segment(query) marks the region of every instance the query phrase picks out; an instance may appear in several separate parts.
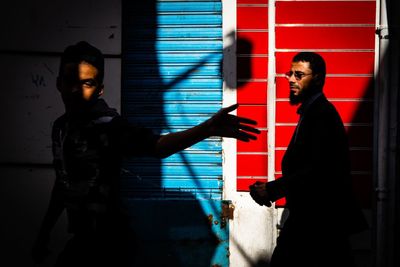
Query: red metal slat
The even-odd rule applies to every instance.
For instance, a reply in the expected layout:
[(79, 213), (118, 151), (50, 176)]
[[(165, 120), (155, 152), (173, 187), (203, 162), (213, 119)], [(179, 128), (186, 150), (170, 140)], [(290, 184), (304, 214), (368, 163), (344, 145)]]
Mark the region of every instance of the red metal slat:
[(240, 105), (237, 110), (237, 115), (241, 117), (245, 117), (253, 119), (253, 120), (257, 121), (257, 127), (259, 128), (263, 128), (267, 127), (267, 109), (266, 105), (249, 106), (241, 105)]
[(374, 82), (373, 77), (327, 77), (324, 88), (324, 94), (329, 98), (357, 98), (372, 99), (374, 90), (373, 91)]
[(280, 198), (282, 199), (278, 199), (275, 203), (275, 207), (285, 207), (286, 203), (286, 198)]
[(376, 2), (357, 2), (351, 1), (345, 2), (317, 1), (307, 2), (303, 1), (299, 2), (294, 1), (286, 2), (278, 1), (276, 4), (276, 23), (279, 24), (299, 23), (310, 24), (375, 24), (375, 10)]
[(266, 104), (267, 102), (267, 82), (238, 82), (237, 97), (237, 102), (240, 104)]
[(373, 127), (371, 126), (346, 126), (346, 131), (348, 135), (349, 142), (349, 146), (352, 147), (372, 147), (373, 143)]
[(266, 79), (268, 76), (268, 58), (266, 57), (238, 57), (237, 60), (237, 75), (238, 79)]
[(375, 27), (276, 27), (276, 48), (279, 49), (374, 49), (375, 41)]
[(237, 53), (240, 54), (268, 54), (268, 32), (237, 32)]
[[(282, 199), (278, 199), (275, 203), (275, 207), (285, 207), (286, 203), (286, 198), (280, 198)], [(282, 175), (280, 174), (275, 174), (275, 180), (281, 178)]]
[(286, 149), (284, 150), (275, 150), (275, 172), (280, 172), (282, 171), (281, 164), (283, 157), (286, 151)]
[(268, 0), (237, 0), (237, 4), (268, 4)]
[(276, 77), (276, 98), (288, 98), (289, 96), (290, 91), (289, 86), (288, 79), (287, 81), (286, 77)]
[(267, 179), (263, 179), (259, 178), (258, 179), (250, 178), (238, 178), (237, 181), (237, 191), (241, 191), (248, 192), (249, 190), (249, 186), (253, 184), (258, 181), (265, 182), (267, 182)]
[(373, 185), (373, 179), (371, 174), (353, 174), (352, 176), (352, 180), (355, 196), (362, 208), (370, 208), (372, 207)]
[(372, 171), (372, 151), (368, 150), (351, 150), (350, 153), (351, 167), (352, 171), (364, 171), (362, 172), (368, 171), (368, 172)]
[[(324, 59), (326, 63), (327, 69), (327, 73), (332, 74), (374, 74), (374, 52), (318, 52)], [(298, 52), (276, 52), (276, 73), (281, 74), (285, 73), (290, 68), (292, 59)]]
[(268, 174), (268, 156), (266, 155), (252, 154), (238, 154), (237, 157), (237, 175), (240, 176), (265, 176), (265, 178)]
[(295, 130), (296, 127), (294, 126), (276, 126), (275, 129), (275, 146), (278, 147), (287, 147)]
[(276, 123), (297, 123), (299, 119), (299, 115), (297, 113), (298, 106), (294, 106), (290, 105), (289, 100), (285, 101), (277, 101), (276, 104)]
[[(373, 85), (374, 81), (372, 77), (359, 77), (355, 76), (353, 77), (327, 77), (325, 81), (325, 85), (323, 91), (327, 98), (338, 98), (340, 99), (345, 98), (358, 99), (356, 98), (373, 99)], [(288, 98), (289, 94), (289, 87), (287, 79), (284, 77), (276, 77), (276, 98)]]
[(238, 6), (237, 9), (237, 28), (238, 30), (247, 29), (268, 29), (268, 8), (266, 7), (258, 7)]
[(267, 142), (267, 132), (266, 130), (262, 130), (260, 134), (257, 136), (257, 140), (249, 142), (237, 141), (237, 152), (267, 152), (267, 147), (268, 149)]
[(334, 104), (338, 111), (344, 123), (373, 123), (373, 103), (371, 102), (344, 101), (342, 102), (336, 101), (332, 101), (332, 104)]

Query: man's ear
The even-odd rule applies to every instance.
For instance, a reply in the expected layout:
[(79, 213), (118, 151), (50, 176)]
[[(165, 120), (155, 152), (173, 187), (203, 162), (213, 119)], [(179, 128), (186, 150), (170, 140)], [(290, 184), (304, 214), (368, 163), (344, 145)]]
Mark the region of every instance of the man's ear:
[(98, 88), (98, 97), (102, 96), (104, 92), (104, 84), (101, 84)]
[(315, 74), (314, 77), (315, 85), (320, 86), (322, 86), (322, 78), (320, 74)]

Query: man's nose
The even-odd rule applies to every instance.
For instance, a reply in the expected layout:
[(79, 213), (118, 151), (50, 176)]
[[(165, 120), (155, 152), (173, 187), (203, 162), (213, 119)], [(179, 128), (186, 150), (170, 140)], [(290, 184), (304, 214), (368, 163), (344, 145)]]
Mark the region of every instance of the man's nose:
[(291, 83), (295, 83), (296, 82), (295, 75), (293, 74), (289, 76), (287, 76), (287, 78), (290, 84)]

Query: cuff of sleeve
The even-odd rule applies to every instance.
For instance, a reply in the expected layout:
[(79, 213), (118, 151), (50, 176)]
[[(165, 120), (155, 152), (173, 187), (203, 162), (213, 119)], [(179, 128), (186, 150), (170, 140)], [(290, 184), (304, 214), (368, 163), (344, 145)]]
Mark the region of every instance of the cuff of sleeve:
[(274, 202), (279, 199), (283, 197), (285, 197), (285, 192), (283, 188), (283, 184), (281, 180), (283, 178), (279, 179), (269, 182), (268, 183), (266, 187), (267, 194), (269, 197), (270, 201)]

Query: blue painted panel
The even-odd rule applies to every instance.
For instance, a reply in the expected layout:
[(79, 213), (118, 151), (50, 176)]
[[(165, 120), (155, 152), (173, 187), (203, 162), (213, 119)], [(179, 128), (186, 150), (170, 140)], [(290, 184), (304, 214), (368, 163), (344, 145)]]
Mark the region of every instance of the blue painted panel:
[(157, 66), (152, 65), (146, 66), (132, 66), (127, 73), (129, 75), (143, 76), (144, 75), (156, 75), (156, 76), (160, 75), (164, 77), (179, 77), (183, 75), (192, 77), (207, 76), (215, 76), (220, 77), (221, 75), (220, 65), (218, 64), (210, 65), (212, 64), (201, 64), (194, 66), (191, 64), (171, 65), (173, 64), (165, 64)]
[(171, 178), (169, 179), (165, 179), (163, 182), (164, 187), (169, 188), (190, 188), (188, 189), (197, 188), (215, 188), (222, 189), (223, 184), (221, 180), (211, 179), (195, 179), (197, 180), (189, 179), (175, 179)]
[(163, 90), (151, 89), (146, 90), (136, 90), (133, 92), (128, 92), (124, 95), (127, 97), (134, 100), (136, 102), (151, 102), (154, 96), (158, 96), (158, 95), (162, 94), (164, 102), (165, 101), (220, 101), (222, 96), (222, 92), (218, 89), (210, 90), (205, 89), (201, 90), (189, 89), (180, 89), (182, 90), (175, 89)]
[(221, 12), (222, 8), (222, 3), (220, 2), (198, 2), (194, 4), (194, 3), (189, 1), (185, 2), (169, 2), (159, 1), (161, 2), (157, 3), (157, 8), (158, 12), (197, 12)]
[(155, 34), (153, 29), (144, 27), (142, 28), (135, 28), (129, 29), (129, 32), (132, 36), (130, 41), (138, 41), (150, 38), (153, 38), (154, 40), (173, 39), (186, 39), (201, 38), (205, 40), (212, 40), (214, 39), (221, 40), (222, 33), (222, 29), (218, 27), (208, 26), (199, 26), (195, 27), (173, 27), (158, 28), (155, 37), (154, 34)]
[(183, 39), (188, 38), (193, 38), (216, 39), (221, 39), (222, 33), (222, 29), (220, 28), (201, 27), (198, 27), (194, 28), (159, 28), (157, 32), (157, 37), (158, 39), (169, 38), (179, 38)]
[(228, 225), (221, 217), (223, 201), (219, 200), (147, 200), (128, 200), (129, 210), (131, 211), (132, 225), (136, 230), (135, 235), (141, 245), (139, 249), (138, 254), (143, 261), (138, 263), (137, 266), (188, 266), (193, 267), (216, 266), (229, 266), (229, 249), (228, 245), (229, 241), (229, 232)]
[(159, 184), (163, 183), (165, 190), (169, 190), (169, 192), (176, 190), (183, 192), (190, 193), (190, 190), (197, 190), (202, 189), (207, 191), (202, 192), (203, 195), (209, 194), (209, 191), (207, 192), (208, 189), (217, 189), (221, 190), (223, 184), (222, 180), (218, 180), (213, 178), (203, 178), (194, 180), (192, 179), (187, 179), (183, 177), (170, 177), (163, 181), (159, 179), (155, 179), (155, 178), (151, 176), (137, 175), (139, 179), (133, 180), (135, 178), (130, 178), (125, 180), (123, 186), (127, 188), (134, 185), (136, 189), (141, 187), (144, 188), (149, 188)]
[[(154, 131), (164, 133), (187, 129), (206, 120), (222, 106), (222, 74), (221, 65), (223, 53), (222, 32), (222, 1), (206, 0), (172, 1), (158, 1), (146, 0), (141, 2), (125, 1), (123, 35), (123, 72), (122, 113), (132, 123), (153, 128)], [(223, 184), (222, 175), (221, 138), (213, 137), (186, 149), (185, 151), (162, 160), (143, 158), (131, 159), (125, 163), (121, 183), (121, 195), (129, 204), (134, 229), (140, 245), (136, 252), (138, 261), (135, 266), (189, 266), (193, 267), (214, 266), (229, 266), (229, 238), (228, 225), (221, 218), (223, 201), (221, 201)]]
[(163, 15), (165, 14), (158, 15), (157, 20), (158, 26), (162, 27), (171, 26), (175, 26), (179, 25), (181, 26), (185, 26), (192, 25), (190, 26), (199, 25), (207, 25), (222, 26), (222, 15), (218, 14), (210, 14), (212, 15), (206, 14), (188, 14), (182, 13), (184, 14), (175, 14)]
[(181, 116), (182, 117), (168, 117), (168, 118), (156, 116), (151, 116), (153, 117), (148, 116), (144, 118), (142, 116), (138, 116), (132, 115), (128, 120), (135, 123), (139, 125), (145, 126), (153, 125), (151, 126), (157, 127), (157, 132), (164, 134), (166, 133), (173, 132), (179, 130), (184, 130), (190, 127), (196, 126), (206, 120), (210, 116), (196, 116), (192, 119)]
[(140, 42), (135, 45), (135, 51), (148, 52), (154, 49), (159, 52), (169, 52), (190, 51), (197, 52), (201, 51), (208, 52), (212, 52), (221, 51), (223, 47), (223, 44), (221, 40), (190, 40), (184, 39), (180, 40), (173, 39), (171, 40), (162, 40), (144, 41)]
[(168, 89), (172, 88), (177, 89), (190, 89), (194, 88), (201, 89), (218, 89), (222, 90), (222, 79), (214, 79), (206, 78), (198, 79), (200, 78), (194, 79), (182, 79), (166, 78), (162, 80), (158, 79), (143, 77), (145, 78), (139, 79), (131, 79), (127, 78), (124, 82), (124, 86), (128, 88), (135, 88), (135, 90), (141, 88), (147, 89), (150, 88)]
[[(206, 165), (195, 164), (189, 163), (190, 164), (179, 165), (175, 165), (163, 164), (161, 167), (161, 174), (163, 178), (162, 181), (166, 180), (168, 179), (164, 177), (176, 177), (178, 176), (187, 177), (191, 179), (197, 179), (205, 177), (210, 177), (214, 176), (216, 180), (220, 178), (218, 178), (222, 173), (222, 166), (216, 164), (211, 166), (210, 164)], [(134, 173), (140, 176), (155, 176), (160, 175), (160, 170), (151, 165), (133, 164), (128, 167), (134, 169), (133, 173)]]
[[(217, 200), (221, 200), (222, 195), (221, 188), (161, 188), (157, 190), (154, 189), (154, 184), (159, 185), (161, 180), (155, 179), (154, 180), (150, 177), (134, 178), (126, 178), (127, 181), (120, 184), (122, 184), (120, 192), (124, 199), (134, 198), (137, 199), (142, 199), (175, 200), (209, 200), (213, 201)], [(172, 179), (174, 177), (168, 177)]]
[(156, 42), (155, 47), (157, 51), (218, 51), (222, 50), (223, 46), (222, 41), (218, 40), (213, 40), (211, 41), (207, 40), (203, 41), (199, 40), (160, 40)]
[[(189, 161), (192, 163), (216, 163), (221, 164), (222, 160), (220, 151), (215, 152), (201, 153), (195, 153), (191, 151), (186, 151), (188, 152), (183, 152), (177, 153), (166, 158), (162, 159), (162, 163), (179, 163), (184, 164)], [(154, 163), (158, 161), (157, 159), (149, 158), (139, 158), (134, 160), (137, 164), (143, 164), (144, 162), (149, 163)]]
[(145, 53), (136, 53), (132, 52), (125, 54), (126, 60), (133, 61), (137, 64), (138, 63), (154, 64), (163, 63), (171, 64), (178, 63), (193, 63), (196, 65), (201, 62), (214, 63), (220, 63), (222, 60), (222, 56), (223, 56), (221, 52), (215, 52), (213, 53), (209, 52), (205, 53), (197, 52), (193, 52), (187, 53), (179, 51), (160, 51), (156, 57), (153, 55)]
[[(163, 111), (166, 116), (173, 116), (174, 114), (187, 115), (192, 114), (190, 115), (197, 116), (203, 114), (213, 114), (220, 109), (220, 104), (214, 103), (216, 104), (210, 103), (186, 103), (188, 102), (176, 103), (172, 102), (163, 106)], [(135, 103), (131, 105), (126, 105), (127, 108), (129, 108), (129, 112), (136, 114), (144, 111), (149, 114), (159, 114), (160, 109), (152, 103)]]
[[(221, 108), (222, 100), (222, 75), (221, 64), (223, 51), (222, 34), (222, 1), (193, 1), (162, 1), (148, 2), (142, 5), (137, 4), (127, 5), (133, 7), (126, 13), (129, 17), (128, 21), (133, 26), (124, 28), (124, 37), (128, 44), (124, 46), (124, 61), (122, 107), (123, 112), (129, 121), (144, 126), (150, 126), (157, 132), (168, 132), (185, 129), (196, 125), (206, 120)], [(153, 181), (160, 181), (154, 189), (173, 189), (174, 185), (187, 188), (196, 187), (194, 181), (205, 177), (209, 180), (215, 179), (207, 185), (214, 184), (216, 190), (221, 190), (222, 164), (220, 138), (198, 144), (182, 153), (163, 160), (138, 160), (128, 164), (129, 168), (145, 177), (152, 177)], [(149, 12), (157, 12), (156, 17), (148, 16)], [(177, 181), (175, 177), (182, 178)], [(138, 8), (142, 10), (139, 14)]]

